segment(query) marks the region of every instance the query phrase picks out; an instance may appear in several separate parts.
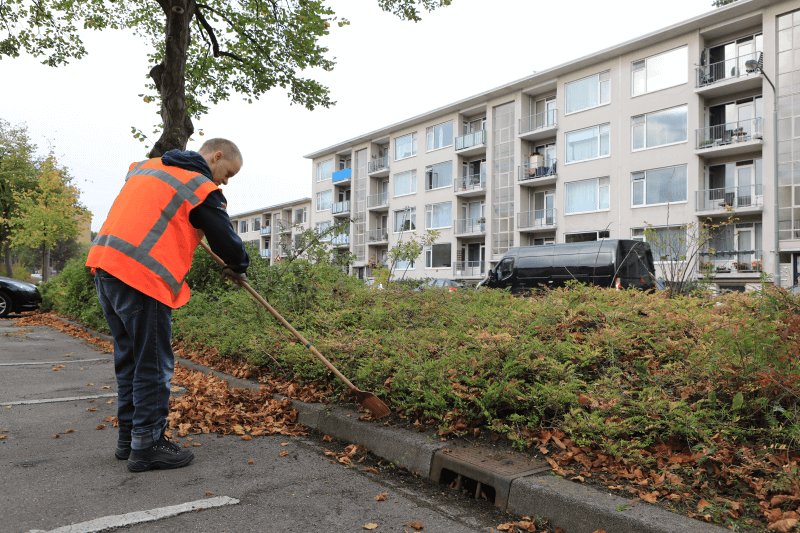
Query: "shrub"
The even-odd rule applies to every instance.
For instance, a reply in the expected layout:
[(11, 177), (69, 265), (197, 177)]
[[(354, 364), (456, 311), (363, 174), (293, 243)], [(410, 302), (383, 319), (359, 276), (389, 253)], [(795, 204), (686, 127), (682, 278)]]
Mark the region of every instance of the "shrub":
[(68, 261), (62, 271), (55, 277), (40, 285), (40, 290), (43, 300), (41, 307), (43, 311), (53, 311), (76, 318), (89, 327), (108, 332), (108, 329), (96, 291), (93, 276), (90, 269), (84, 266), (88, 255), (87, 251), (81, 257)]

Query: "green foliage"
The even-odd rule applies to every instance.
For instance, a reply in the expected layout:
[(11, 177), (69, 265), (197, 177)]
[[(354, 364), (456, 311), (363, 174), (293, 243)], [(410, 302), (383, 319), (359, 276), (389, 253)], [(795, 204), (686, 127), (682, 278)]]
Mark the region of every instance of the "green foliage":
[(12, 268), (12, 278), (22, 281), (28, 282), (32, 282), (31, 273), (29, 270), (20, 264), (15, 264)]
[(96, 291), (93, 276), (90, 269), (84, 266), (89, 252), (78, 258), (68, 261), (63, 270), (55, 277), (39, 286), (43, 301), (41, 307), (43, 311), (53, 310), (59, 313), (77, 318), (87, 326), (96, 329), (109, 332)]
[[(397, 245), (388, 251), (389, 262), (391, 266), (386, 273), (379, 272), (381, 279), (385, 278), (386, 284), (395, 276), (394, 272), (397, 262), (403, 262), (410, 263), (416, 261), (420, 256), (426, 246), (430, 246), (435, 242), (439, 235), (438, 231), (427, 229), (423, 235), (411, 234), (407, 241), (400, 240)], [(401, 279), (405, 277), (405, 269), (403, 275)], [(403, 235), (401, 234), (401, 240)]]

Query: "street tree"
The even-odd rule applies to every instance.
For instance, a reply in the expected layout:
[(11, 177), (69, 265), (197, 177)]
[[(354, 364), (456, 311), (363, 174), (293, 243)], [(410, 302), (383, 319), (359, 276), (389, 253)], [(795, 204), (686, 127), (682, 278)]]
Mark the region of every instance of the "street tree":
[(12, 194), (18, 205), (18, 215), (10, 220), (11, 229), (11, 247), (25, 247), (42, 246), (44, 253), (42, 264), (42, 280), (47, 281), (49, 275), (50, 249), (58, 243), (76, 236), (88, 219), (88, 213), (79, 201), (79, 189), (72, 184), (72, 179), (65, 168), (59, 166), (54, 154), (52, 152), (40, 165), (35, 176), (36, 186), (29, 188), (14, 188)]
[[(209, 111), (207, 106), (230, 99), (232, 91), (241, 95), (250, 103), (277, 85), (286, 90), (292, 103), (311, 109), (334, 105), (329, 89), (316, 80), (301, 76), (302, 71), (310, 68), (333, 69), (335, 60), (325, 56), (329, 49), (318, 43), (321, 37), (328, 34), (332, 22), (342, 27), (350, 23), (347, 19), (338, 17), (324, 0), (205, 0), (199, 3), (194, 0), (22, 0), (0, 3), (0, 56), (16, 57), (24, 52), (41, 59), (43, 64), (56, 67), (88, 54), (78, 30), (130, 29), (154, 47), (148, 57), (150, 68), (143, 100), (160, 106), (161, 123), (156, 125), (155, 134), (161, 133), (148, 155), (156, 158), (171, 149), (184, 150), (194, 129), (193, 122)], [(403, 20), (420, 21), (420, 8), (429, 11), (450, 4), (451, 0), (376, 0), (379, 7)], [(133, 126), (133, 135), (144, 142), (147, 138), (146, 133)]]

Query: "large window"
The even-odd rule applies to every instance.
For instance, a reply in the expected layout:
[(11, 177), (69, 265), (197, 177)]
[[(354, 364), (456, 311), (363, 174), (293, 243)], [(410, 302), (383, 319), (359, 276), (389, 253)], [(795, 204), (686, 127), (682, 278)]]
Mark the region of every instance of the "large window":
[(451, 267), (451, 243), (444, 243), (442, 244), (434, 244), (425, 248), (425, 268), (447, 268)]
[(416, 192), (416, 170), (406, 172), (397, 174), (394, 175), (394, 196), (397, 197), (412, 194)]
[(331, 209), (332, 199), (332, 191), (328, 190), (316, 194), (316, 210), (317, 212), (329, 210)]
[(452, 206), (451, 202), (442, 203), (427, 205), (425, 207), (425, 229), (431, 229), (452, 227)]
[(631, 239), (641, 241), (648, 242), (651, 248), (655, 261), (685, 261), (687, 253), (687, 239), (685, 226), (669, 226), (665, 227), (631, 228)]
[(585, 129), (567, 133), (566, 136), (566, 164), (582, 161), (594, 159), (608, 156), (610, 151), (610, 124), (605, 124)]
[(571, 214), (585, 213), (606, 210), (610, 209), (610, 179), (606, 177), (567, 183), (566, 186), (566, 199), (565, 214)]
[(610, 232), (607, 230), (596, 231), (580, 232), (565, 234), (565, 243), (592, 242), (610, 238)]
[(443, 123), (426, 129), (427, 137), (427, 151), (431, 151), (450, 146), (453, 144), (453, 121)]
[(683, 202), (687, 201), (687, 165), (678, 166), (632, 173), (632, 207), (643, 206), (661, 205), (670, 203)]
[(566, 85), (566, 113), (568, 114), (610, 103), (610, 71), (606, 71), (583, 79), (572, 82)]
[(413, 207), (406, 210), (398, 210), (394, 211), (394, 232), (409, 231), (414, 231), (416, 228), (416, 208)]
[(417, 151), (417, 143), (416, 132), (404, 136), (395, 138), (395, 161), (415, 156)]
[(333, 159), (324, 161), (317, 164), (317, 182), (320, 182), (328, 180), (332, 178), (333, 166)]
[(427, 167), (425, 177), (425, 189), (429, 190), (452, 186), (452, 161), (446, 161), (448, 162), (441, 163)]
[(632, 150), (635, 151), (678, 143), (688, 141), (688, 106), (679, 107), (632, 117), (631, 121), (632, 135)]
[(253, 220), (253, 231), (259, 231), (261, 228), (261, 218), (259, 217), (254, 217)]
[(304, 224), (307, 220), (306, 208), (299, 208), (294, 210), (294, 224)]
[(636, 96), (683, 84), (688, 82), (688, 47), (684, 47), (673, 50), (641, 60), (636, 61), (632, 63), (632, 96)]
[[(319, 235), (324, 233), (330, 229), (333, 223), (329, 221), (321, 222), (315, 224), (315, 232)], [(327, 242), (331, 240), (332, 236), (329, 234), (319, 239), (324, 242)]]
[(240, 229), (239, 233), (247, 233), (248, 231), (248, 221), (246, 220), (241, 220), (240, 223)]

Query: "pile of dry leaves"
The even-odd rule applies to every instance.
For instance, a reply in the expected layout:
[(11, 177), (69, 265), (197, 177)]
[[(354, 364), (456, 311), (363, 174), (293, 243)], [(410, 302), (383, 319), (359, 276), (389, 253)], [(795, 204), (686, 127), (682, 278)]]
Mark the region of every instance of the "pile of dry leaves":
[(53, 312), (39, 314), (31, 311), (31, 313), (23, 313), (22, 318), (18, 319), (14, 322), (15, 327), (38, 326), (49, 326), (54, 328), (75, 338), (82, 339), (109, 353), (113, 352), (113, 343), (104, 340), (89, 333), (80, 327), (69, 324), (58, 318), (59, 315)]

